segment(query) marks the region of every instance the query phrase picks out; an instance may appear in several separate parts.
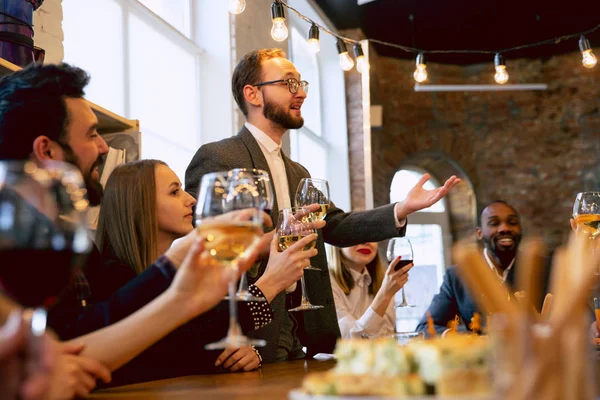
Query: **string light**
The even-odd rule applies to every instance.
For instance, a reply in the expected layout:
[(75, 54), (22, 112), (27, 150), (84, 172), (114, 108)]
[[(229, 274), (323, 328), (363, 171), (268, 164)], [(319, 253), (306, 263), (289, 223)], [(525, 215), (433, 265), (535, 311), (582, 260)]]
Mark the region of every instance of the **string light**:
[(499, 84), (503, 84), (507, 82), (509, 78), (509, 76), (506, 70), (506, 67), (503, 56), (497, 52), (494, 58), (494, 63), (496, 72), (494, 76), (495, 81)]
[(349, 71), (353, 68), (354, 64), (353, 60), (348, 53), (348, 51), (345, 42), (341, 39), (337, 39), (336, 45), (339, 55), (339, 60), (341, 68), (345, 71)]
[(597, 58), (593, 53), (589, 42), (587, 38), (582, 34), (579, 40), (579, 46), (582, 56), (582, 63), (584, 67), (589, 68), (593, 68), (597, 63)]
[(363, 73), (368, 72), (370, 68), (370, 66), (365, 56), (360, 43), (355, 43), (353, 49), (354, 54), (356, 59), (356, 63), (358, 72)]
[(228, 8), (230, 13), (233, 14), (240, 14), (245, 10), (246, 6), (246, 0), (229, 0)]
[(281, 42), (287, 39), (288, 35), (288, 31), (287, 27), (285, 23), (285, 13), (283, 3), (279, 0), (277, 0), (272, 3), (271, 8), (271, 13), (273, 24), (271, 31), (271, 37), (276, 41)]
[[(412, 53), (418, 53), (417, 60), (424, 59), (424, 54), (495, 54), (495, 62), (496, 72), (495, 76), (496, 82), (501, 84), (507, 82), (509, 77), (501, 54), (536, 47), (560, 43), (570, 39), (579, 38), (579, 45), (582, 55), (582, 63), (587, 69), (595, 66), (597, 61), (585, 36), (590, 34), (600, 29), (600, 23), (592, 28), (581, 32), (557, 37), (533, 43), (497, 50), (424, 50), (370, 38), (364, 39), (374, 43)], [(275, 0), (270, 7), (273, 21), (273, 27), (271, 31), (271, 35), (275, 41), (284, 41), (288, 36), (288, 30), (285, 24), (285, 14), (284, 7), (289, 9), (302, 19), (311, 25), (309, 32), (309, 45), (315, 52), (319, 48), (318, 41), (311, 40), (311, 32), (321, 30), (336, 38), (338, 50), (340, 57), (340, 64), (345, 71), (350, 70), (354, 64), (346, 49), (346, 43), (357, 44), (358, 40), (342, 36), (318, 24), (281, 0)], [(418, 62), (414, 75), (416, 82), (421, 82), (427, 79), (426, 65), (423, 61), (421, 69)], [(235, 3), (245, 3), (245, 0), (229, 0), (230, 4)], [(363, 69), (362, 66), (357, 65), (357, 69)], [(496, 63), (498, 57), (502, 63)]]
[(319, 29), (316, 24), (312, 23), (312, 24), (309, 30), (308, 39), (308, 46), (311, 52), (314, 54), (318, 53), (320, 50), (319, 33)]
[(416, 82), (421, 83), (427, 80), (428, 75), (427, 73), (426, 64), (423, 53), (419, 53), (416, 58), (416, 68), (414, 73), (413, 76)]

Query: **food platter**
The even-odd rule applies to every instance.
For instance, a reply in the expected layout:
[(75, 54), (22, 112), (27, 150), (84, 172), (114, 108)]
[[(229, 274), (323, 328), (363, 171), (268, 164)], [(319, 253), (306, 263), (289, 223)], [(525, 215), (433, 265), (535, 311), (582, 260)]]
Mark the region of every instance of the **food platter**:
[[(398, 397), (367, 396), (347, 396), (325, 395), (314, 395), (307, 393), (301, 389), (294, 389), (289, 393), (288, 400), (398, 400)], [(427, 396), (408, 396), (403, 398), (410, 400), (491, 400), (493, 397), (489, 395), (467, 396), (442, 396), (429, 395)]]

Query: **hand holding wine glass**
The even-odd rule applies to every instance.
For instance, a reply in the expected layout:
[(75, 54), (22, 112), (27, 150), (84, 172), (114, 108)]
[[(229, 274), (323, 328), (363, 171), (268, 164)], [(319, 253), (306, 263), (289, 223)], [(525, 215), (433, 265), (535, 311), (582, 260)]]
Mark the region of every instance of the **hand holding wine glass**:
[[(277, 232), (278, 247), (280, 252), (286, 251), (296, 243), (309, 236), (316, 239), (314, 229), (311, 220), (307, 218), (311, 215), (303, 208), (289, 208), (280, 210), (278, 221)], [(303, 274), (301, 278), (302, 292), (302, 300), (300, 306), (294, 308), (287, 311), (292, 311), (311, 310), (323, 308), (323, 306), (311, 304), (308, 298)], [(316, 244), (315, 240), (310, 240), (302, 249), (309, 250), (314, 248)], [(304, 269), (311, 268), (310, 266)]]
[[(394, 267), (394, 269), (400, 269), (412, 263), (413, 263), (413, 251), (411, 242), (408, 238), (398, 237), (397, 238), (393, 238), (389, 241), (386, 254), (387, 258), (390, 263), (399, 258)], [(404, 284), (402, 287), (402, 303), (397, 307), (416, 307), (407, 302), (406, 298)]]

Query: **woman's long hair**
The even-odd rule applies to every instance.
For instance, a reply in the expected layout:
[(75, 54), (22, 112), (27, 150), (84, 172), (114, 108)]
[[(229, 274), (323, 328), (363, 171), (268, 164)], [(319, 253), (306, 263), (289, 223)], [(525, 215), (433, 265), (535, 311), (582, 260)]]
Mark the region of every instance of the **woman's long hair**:
[(160, 160), (140, 160), (119, 166), (111, 174), (106, 184), (100, 212), (96, 238), (97, 246), (102, 254), (108, 253), (129, 266), (138, 274), (142, 272), (157, 258), (158, 240), (158, 223), (156, 199), (155, 169), (159, 165), (168, 165)]
[[(348, 267), (344, 265), (345, 258), (342, 253), (340, 248), (333, 246), (329, 246), (328, 258), (328, 267), (335, 280), (341, 288), (345, 295), (349, 295), (354, 286), (354, 281)], [(369, 294), (376, 295), (381, 286), (386, 267), (381, 258), (378, 251), (376, 251), (376, 256), (366, 267), (371, 277), (372, 281), (369, 287)]]

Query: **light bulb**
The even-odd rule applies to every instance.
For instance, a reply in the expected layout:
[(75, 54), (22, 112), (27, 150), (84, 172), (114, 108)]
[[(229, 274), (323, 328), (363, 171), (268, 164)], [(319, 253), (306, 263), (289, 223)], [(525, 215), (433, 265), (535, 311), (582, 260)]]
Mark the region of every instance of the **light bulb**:
[(246, 0), (229, 0), (228, 8), (230, 13), (233, 14), (240, 14), (245, 10), (246, 6)]
[(361, 44), (357, 42), (354, 46), (353, 51), (354, 49), (354, 54), (356, 59), (357, 67), (357, 71), (361, 73), (368, 72), (370, 67), (370, 66), (363, 52)]
[(496, 72), (494, 76), (495, 81), (499, 84), (503, 84), (507, 82), (509, 78), (503, 56), (499, 53), (496, 53), (494, 60), (495, 70)]
[(415, 80), (419, 83), (426, 81), (428, 76), (426, 66), (425, 64), (419, 64), (416, 68), (414, 73), (413, 76)]
[(309, 30), (308, 37), (308, 46), (310, 51), (314, 54), (318, 53), (320, 51), (319, 34), (319, 29), (317, 25), (313, 23), (312, 24)]
[(339, 60), (341, 68), (345, 71), (349, 71), (353, 68), (354, 64), (353, 60), (350, 56), (347, 51), (339, 54)]
[(597, 63), (597, 59), (595, 55), (593, 53), (591, 49), (583, 52), (582, 53), (582, 63), (584, 67), (589, 68), (593, 68)]
[(416, 82), (421, 83), (427, 80), (428, 75), (427, 72), (425, 58), (423, 53), (419, 53), (416, 58), (416, 68), (414, 73), (413, 76)]
[(285, 18), (275, 18), (277, 19), (273, 19), (273, 25), (271, 30), (271, 34), (272, 38), (276, 41), (281, 42), (287, 39), (288, 35), (288, 30), (285, 23)]
[(592, 53), (592, 49), (588, 40), (585, 36), (581, 35), (579, 42), (579, 48), (582, 54), (582, 63), (584, 67), (588, 68), (592, 68), (596, 65), (597, 61), (596, 56)]
[(357, 58), (356, 62), (357, 64), (357, 68), (358, 72), (363, 73), (368, 72), (370, 68), (370, 66), (364, 55)]
[(509, 78), (509, 76), (506, 70), (506, 66), (503, 65), (495, 66), (496, 72), (494, 76), (495, 81), (499, 84), (503, 84), (507, 82)]
[(318, 53), (320, 50), (320, 44), (319, 39), (309, 39), (307, 43), (308, 43), (309, 50), (314, 54)]
[(340, 64), (341, 68), (345, 71), (349, 71), (353, 68), (354, 64), (353, 60), (348, 53), (348, 51), (345, 42), (339, 37), (336, 42), (337, 52), (338, 50)]

